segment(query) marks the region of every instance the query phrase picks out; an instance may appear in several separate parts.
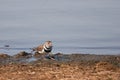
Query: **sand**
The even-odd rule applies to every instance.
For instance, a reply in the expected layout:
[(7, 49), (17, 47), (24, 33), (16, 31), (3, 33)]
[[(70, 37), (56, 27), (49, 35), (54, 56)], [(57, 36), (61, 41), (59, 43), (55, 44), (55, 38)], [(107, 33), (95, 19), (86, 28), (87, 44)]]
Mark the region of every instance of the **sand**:
[(24, 55), (20, 55), (20, 57), (16, 56), (10, 56), (6, 54), (5, 55), (3, 54), (0, 55), (0, 80), (120, 80), (120, 55), (99, 55), (81, 54), (67, 54), (69, 55), (62, 54), (58, 53), (60, 54), (54, 55), (52, 57), (54, 56), (54, 59), (50, 59), (44, 56), (34, 57), (36, 59), (29, 61), (32, 56), (29, 55), (29, 58), (28, 55), (24, 57)]

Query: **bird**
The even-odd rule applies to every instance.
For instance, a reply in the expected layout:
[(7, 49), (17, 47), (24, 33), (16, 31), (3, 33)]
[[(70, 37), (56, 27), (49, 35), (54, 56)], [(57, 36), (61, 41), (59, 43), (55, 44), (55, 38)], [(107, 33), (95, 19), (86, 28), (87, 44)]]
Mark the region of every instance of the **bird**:
[(38, 47), (33, 48), (32, 50), (36, 52), (34, 53), (44, 54), (49, 53), (47, 54), (51, 53), (53, 47), (52, 42), (53, 41), (45, 41), (45, 43), (43, 43), (43, 44), (38, 46)]

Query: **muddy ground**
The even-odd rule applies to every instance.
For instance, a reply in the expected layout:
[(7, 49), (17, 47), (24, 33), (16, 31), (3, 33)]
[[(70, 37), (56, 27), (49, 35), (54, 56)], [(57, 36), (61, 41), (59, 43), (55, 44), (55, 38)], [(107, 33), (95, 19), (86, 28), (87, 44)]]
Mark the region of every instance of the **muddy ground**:
[(29, 53), (23, 52), (21, 52), (13, 56), (10, 56), (6, 54), (0, 54), (0, 80), (120, 80), (120, 55), (99, 55), (81, 54), (71, 54), (67, 55), (59, 53), (52, 55), (48, 56), (44, 55), (33, 55)]

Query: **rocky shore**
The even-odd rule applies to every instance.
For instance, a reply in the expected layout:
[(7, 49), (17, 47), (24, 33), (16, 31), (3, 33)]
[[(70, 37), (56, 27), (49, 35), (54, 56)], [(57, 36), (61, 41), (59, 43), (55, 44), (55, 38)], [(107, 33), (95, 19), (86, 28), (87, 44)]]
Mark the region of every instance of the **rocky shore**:
[(15, 55), (11, 56), (10, 55), (1, 53), (0, 56), (0, 80), (120, 80), (120, 55), (103, 55), (85, 54), (66, 54), (58, 53), (51, 55), (45, 55), (33, 54), (23, 51)]

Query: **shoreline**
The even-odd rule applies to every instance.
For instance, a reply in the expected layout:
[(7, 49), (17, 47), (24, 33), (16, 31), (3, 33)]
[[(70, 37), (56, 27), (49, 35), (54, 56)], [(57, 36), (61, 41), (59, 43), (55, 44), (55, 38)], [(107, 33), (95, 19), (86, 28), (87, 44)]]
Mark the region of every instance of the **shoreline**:
[[(119, 80), (120, 78), (120, 55), (103, 55), (85, 54), (66, 54), (58, 53), (51, 56), (54, 57), (55, 60), (50, 59), (44, 55), (40, 55), (34, 56), (29, 53), (23, 52), (21, 52), (13, 56), (10, 56), (6, 54), (0, 54), (0, 80), (49, 80), (47, 79), (52, 80)], [(34, 58), (34, 60), (29, 61), (29, 59), (31, 59)]]
[(7, 54), (1, 53), (0, 54), (0, 64), (4, 64), (15, 63), (13, 62), (18, 63), (28, 63), (40, 60), (46, 61), (49, 60), (47, 61), (52, 60), (62, 62), (72, 62), (70, 61), (75, 62), (82, 62), (80, 61), (84, 62), (82, 61), (86, 62), (91, 61), (97, 62), (101, 62), (101, 61), (114, 63), (114, 62), (118, 63), (119, 68), (120, 67), (120, 63), (119, 65), (120, 59), (120, 55), (104, 55), (90, 54), (74, 53), (68, 54), (58, 53), (49, 55), (45, 54), (34, 53), (34, 54), (23, 51), (19, 52), (19, 53), (12, 56)]

